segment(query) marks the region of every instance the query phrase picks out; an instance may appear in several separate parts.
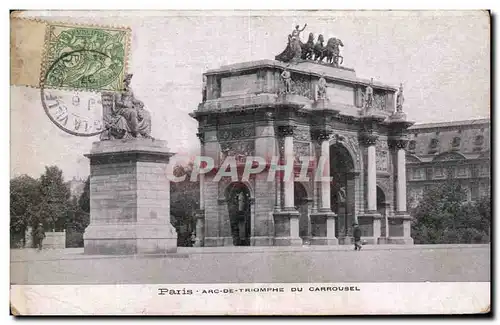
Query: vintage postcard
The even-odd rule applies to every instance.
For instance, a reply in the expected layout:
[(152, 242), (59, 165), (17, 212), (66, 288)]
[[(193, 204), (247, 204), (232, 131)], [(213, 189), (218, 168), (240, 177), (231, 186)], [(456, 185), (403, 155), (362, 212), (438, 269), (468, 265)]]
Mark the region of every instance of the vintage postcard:
[(331, 315), (490, 314), (491, 234), (490, 11), (334, 11), (330, 10), (218, 11), (106, 11), (30, 10), (10, 13), (10, 115), (11, 119), (10, 242), (10, 300), (16, 315)]

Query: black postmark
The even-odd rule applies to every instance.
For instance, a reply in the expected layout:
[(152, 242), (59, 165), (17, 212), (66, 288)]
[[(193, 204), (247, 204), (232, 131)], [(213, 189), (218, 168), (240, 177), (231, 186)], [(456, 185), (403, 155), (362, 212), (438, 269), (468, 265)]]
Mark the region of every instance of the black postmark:
[[(58, 128), (71, 135), (87, 137), (95, 136), (105, 131), (102, 118), (102, 112), (98, 119), (87, 116), (81, 112), (86, 109), (90, 112), (93, 109), (99, 109), (100, 98), (91, 98), (84, 102), (79, 98), (77, 89), (75, 90), (71, 101), (64, 102), (58, 92), (64, 92), (69, 94), (70, 90), (45, 89), (45, 83), (48, 77), (55, 67), (59, 66), (66, 61), (69, 62), (77, 55), (87, 52), (95, 57), (110, 58), (106, 54), (98, 51), (86, 49), (81, 49), (65, 53), (52, 62), (41, 79), (40, 84), (40, 88), (41, 102), (45, 112), (49, 118)], [(88, 80), (90, 84), (93, 80)], [(52, 87), (57, 86), (52, 83)]]

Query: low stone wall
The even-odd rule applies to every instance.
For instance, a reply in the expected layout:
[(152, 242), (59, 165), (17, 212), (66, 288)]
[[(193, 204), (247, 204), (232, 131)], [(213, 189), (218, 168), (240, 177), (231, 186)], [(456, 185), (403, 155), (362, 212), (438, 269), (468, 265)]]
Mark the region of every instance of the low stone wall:
[(43, 248), (52, 248), (56, 249), (65, 248), (66, 244), (66, 233), (64, 232), (46, 232), (45, 234), (46, 236), (43, 242)]
[[(46, 236), (43, 242), (43, 248), (54, 248), (58, 249), (66, 247), (66, 232), (65, 231), (61, 232), (46, 232), (45, 235)], [(25, 239), (26, 241), (25, 248), (33, 248), (32, 227), (28, 227), (25, 234)]]

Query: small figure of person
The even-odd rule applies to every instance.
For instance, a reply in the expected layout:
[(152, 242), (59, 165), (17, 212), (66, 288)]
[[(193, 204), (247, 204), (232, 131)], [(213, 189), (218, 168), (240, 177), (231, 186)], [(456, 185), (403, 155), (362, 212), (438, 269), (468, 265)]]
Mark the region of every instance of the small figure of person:
[(45, 237), (45, 233), (42, 222), (41, 224), (40, 222), (34, 232), (35, 248), (37, 248), (40, 252), (42, 249), (43, 241)]
[(354, 229), (353, 233), (354, 241), (354, 249), (357, 250), (361, 250), (362, 246), (361, 241), (361, 230), (358, 224), (356, 223), (353, 224)]
[(365, 100), (365, 108), (368, 108), (366, 109), (372, 108), (374, 99), (372, 84), (373, 86), (373, 78), (371, 78), (370, 84), (366, 87)]
[(291, 75), (289, 71), (285, 68), (281, 74), (281, 79), (282, 77), (285, 87), (285, 93), (291, 93)]
[(403, 92), (403, 85), (401, 82), (400, 86), (398, 94), (397, 93), (396, 110), (398, 112), (402, 112), (403, 110), (404, 97)]
[(196, 243), (196, 234), (194, 230), (191, 234), (190, 241), (191, 239), (191, 246), (193, 247), (197, 246), (195, 245)]
[(302, 54), (302, 48), (300, 38), (300, 33), (304, 31), (307, 25), (306, 23), (302, 29), (301, 30), (299, 25), (296, 25), (295, 28), (290, 35), (290, 45), (293, 55), (293, 59), (300, 59)]
[(327, 83), (325, 78), (325, 76), (324, 72), (318, 81), (317, 96), (318, 99), (325, 99), (326, 97), (326, 93)]

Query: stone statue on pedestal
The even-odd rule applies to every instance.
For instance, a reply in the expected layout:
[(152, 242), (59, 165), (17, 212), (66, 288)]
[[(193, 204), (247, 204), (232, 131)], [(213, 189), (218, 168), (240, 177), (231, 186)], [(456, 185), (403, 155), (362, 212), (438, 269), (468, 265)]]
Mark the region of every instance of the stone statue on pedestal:
[(284, 92), (287, 93), (291, 93), (291, 75), (289, 71), (285, 68), (281, 74), (281, 77), (283, 80), (285, 88)]
[(132, 74), (127, 74), (124, 80), (124, 90), (120, 93), (114, 94), (111, 101), (103, 101), (105, 131), (101, 135), (101, 140), (144, 138), (151, 138), (151, 120), (150, 113), (144, 107), (143, 102), (135, 98), (133, 91), (130, 85)]
[(364, 96), (364, 108), (367, 110), (371, 109), (373, 107), (374, 99), (372, 84), (373, 84), (373, 79), (372, 77), (370, 83), (366, 88), (366, 90)]
[(283, 52), (276, 56), (276, 60), (287, 62), (294, 60), (300, 60), (302, 57), (302, 47), (306, 45), (302, 43), (300, 39), (300, 33), (304, 31), (307, 25), (306, 23), (301, 30), (299, 25), (296, 25), (294, 30), (288, 36), (288, 42), (287, 46)]
[(327, 83), (325, 78), (324, 77), (324, 72), (318, 81), (317, 88), (317, 99), (326, 99), (326, 93)]
[(403, 85), (401, 82), (400, 86), (399, 91), (397, 95), (396, 104), (396, 112), (403, 112), (404, 95), (403, 94)]

